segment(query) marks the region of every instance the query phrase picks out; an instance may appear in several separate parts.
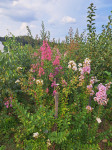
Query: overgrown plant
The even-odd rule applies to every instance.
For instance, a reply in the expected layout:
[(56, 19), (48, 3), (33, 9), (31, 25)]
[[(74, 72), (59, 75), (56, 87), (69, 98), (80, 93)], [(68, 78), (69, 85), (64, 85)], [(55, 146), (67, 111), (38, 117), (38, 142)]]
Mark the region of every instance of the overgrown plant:
[[(102, 119), (105, 114), (104, 107), (106, 107), (108, 100), (106, 92), (110, 88), (111, 82), (104, 85), (102, 83), (98, 84), (98, 80), (90, 74), (91, 70), (90, 64), (91, 60), (87, 58), (84, 60), (83, 64), (79, 63), (78, 66), (73, 60), (68, 62), (68, 65), (61, 62), (63, 56), (58, 51), (54, 53), (50, 48), (46, 41), (44, 41), (42, 46), (40, 49), (40, 53), (38, 56), (36, 55), (38, 61), (37, 61), (35, 65), (31, 65), (31, 69), (27, 73), (27, 78), (19, 78), (19, 81), (15, 84), (20, 84), (23, 93), (27, 93), (32, 101), (34, 106), (33, 111), (30, 106), (30, 108), (26, 108), (23, 104), (18, 102), (18, 96), (11, 91), (9, 91), (9, 95), (11, 98), (14, 111), (17, 115), (21, 123), (18, 128), (15, 135), (17, 146), (26, 149), (66, 149), (91, 149), (100, 149), (98, 143), (105, 138), (109, 139), (109, 138), (112, 129), (111, 125), (108, 130), (102, 133), (98, 133), (99, 124), (102, 124), (103, 120)], [(59, 94), (58, 117), (56, 118), (54, 117), (55, 113), (54, 104), (54, 97), (57, 91)], [(88, 101), (91, 97), (91, 103)], [(49, 70), (47, 69), (49, 65)]]

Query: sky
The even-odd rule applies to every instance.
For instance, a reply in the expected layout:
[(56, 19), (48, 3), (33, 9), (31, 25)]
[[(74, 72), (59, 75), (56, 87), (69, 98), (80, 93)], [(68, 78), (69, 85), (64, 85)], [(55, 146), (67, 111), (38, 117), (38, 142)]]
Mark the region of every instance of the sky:
[(35, 38), (38, 33), (39, 38), (40, 37), (40, 33), (42, 21), (44, 22), (45, 28), (46, 31), (50, 31), (51, 41), (54, 37), (57, 41), (60, 37), (61, 40), (65, 40), (65, 36), (68, 35), (69, 29), (71, 26), (73, 29), (73, 31), (75, 34), (77, 27), (80, 35), (86, 28), (87, 30), (87, 8), (89, 7), (90, 3), (94, 3), (94, 6), (96, 6), (96, 18), (95, 16), (96, 22), (95, 20), (96, 25), (96, 29), (97, 33), (100, 33), (102, 29), (102, 25), (106, 25), (108, 22), (108, 16), (111, 15), (112, 7), (112, 0), (0, 0), (0, 36), (6, 36), (10, 32), (16, 36), (25, 35), (27, 35), (27, 31), (26, 26), (30, 26), (29, 27), (34, 38)]

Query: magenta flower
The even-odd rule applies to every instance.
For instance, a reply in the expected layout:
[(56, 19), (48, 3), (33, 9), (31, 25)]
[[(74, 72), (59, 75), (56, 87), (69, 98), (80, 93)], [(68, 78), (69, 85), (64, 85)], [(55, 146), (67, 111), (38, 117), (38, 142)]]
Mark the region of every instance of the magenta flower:
[(60, 63), (59, 56), (56, 56), (55, 61), (54, 59), (53, 65), (60, 65)]
[(53, 81), (51, 85), (51, 87), (57, 87), (56, 81)]
[(43, 44), (40, 49), (41, 53), (41, 60), (47, 60), (51, 61), (52, 53), (51, 49), (48, 44), (47, 41), (43, 41)]
[(3, 104), (7, 107), (6, 108), (12, 107), (12, 97), (9, 97), (10, 100), (7, 101)]
[(52, 73), (50, 73), (49, 78), (50, 81), (52, 81), (54, 77)]
[(65, 86), (67, 86), (67, 82), (64, 80), (62, 80), (62, 84), (63, 88)]
[(55, 89), (53, 92), (53, 97), (55, 95), (57, 91)]

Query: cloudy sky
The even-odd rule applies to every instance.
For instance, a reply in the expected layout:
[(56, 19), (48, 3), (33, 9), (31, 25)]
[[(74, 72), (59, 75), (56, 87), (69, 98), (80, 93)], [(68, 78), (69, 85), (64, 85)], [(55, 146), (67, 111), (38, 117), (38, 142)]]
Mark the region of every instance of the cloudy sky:
[(0, 0), (0, 36), (4, 36), (8, 34), (8, 32), (10, 32), (16, 36), (20, 35), (24, 35), (27, 34), (26, 26), (28, 25), (31, 30), (34, 37), (35, 37), (37, 33), (40, 37), (41, 24), (43, 20), (44, 22), (46, 31), (50, 30), (51, 36), (51, 40), (52, 38), (59, 39), (57, 38), (64, 39), (66, 35), (68, 35), (69, 28), (72, 27), (75, 33), (77, 27), (79, 29), (79, 33), (81, 33), (86, 29), (87, 23), (86, 24), (87, 17), (86, 19), (87, 13), (87, 7), (91, 4), (89, 3), (93, 2), (97, 9), (96, 12), (96, 21), (97, 33), (100, 33), (102, 28), (101, 27), (103, 24), (106, 25), (108, 21), (108, 17), (111, 13), (112, 7), (112, 0)]

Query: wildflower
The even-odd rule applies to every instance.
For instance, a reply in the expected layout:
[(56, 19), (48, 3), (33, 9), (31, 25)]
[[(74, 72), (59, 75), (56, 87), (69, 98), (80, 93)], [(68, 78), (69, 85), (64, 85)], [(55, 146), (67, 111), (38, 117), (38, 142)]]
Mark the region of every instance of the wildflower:
[(88, 105), (87, 107), (86, 105), (86, 109), (89, 111), (91, 111), (95, 108), (92, 108), (92, 107)]
[(91, 60), (88, 58), (87, 57), (84, 61), (84, 64), (87, 65), (85, 66), (90, 65)]
[(42, 74), (43, 76), (45, 73), (43, 68), (41, 66), (39, 69), (39, 74), (40, 78)]
[(69, 61), (68, 66), (69, 70), (71, 67), (75, 72), (77, 70), (77, 66), (75, 62), (73, 61)]
[(82, 73), (81, 71), (82, 74), (86, 73), (90, 74), (90, 70), (91, 70), (90, 66), (86, 66), (82, 68)]
[(105, 85), (107, 91), (109, 89), (111, 84), (112, 84), (112, 82), (110, 82), (106, 84)]
[(65, 56), (69, 53), (68, 52), (67, 50), (64, 54), (64, 57), (67, 57)]
[(78, 67), (82, 67), (82, 63), (80, 63), (79, 62)]
[(36, 80), (36, 84), (43, 84), (43, 80)]
[(71, 65), (68, 65), (68, 68), (71, 69)]
[(101, 123), (102, 122), (100, 118), (97, 117), (96, 119), (98, 123)]
[(7, 109), (9, 106), (9, 101), (5, 102), (4, 104), (6, 107)]
[(33, 72), (34, 72), (32, 68), (28, 71)]
[(48, 44), (47, 41), (43, 41), (43, 44), (40, 49), (41, 53), (41, 60), (47, 60), (51, 61), (52, 52), (51, 49)]
[(71, 68), (75, 71), (77, 71), (77, 67), (75, 66), (74, 66)]
[(9, 101), (8, 99), (4, 104), (6, 107), (7, 108), (12, 107), (12, 97), (9, 97)]
[(22, 67), (17, 67), (17, 71), (18, 70), (22, 69)]
[(55, 95), (57, 91), (55, 89), (53, 92), (53, 97)]
[(59, 66), (54, 69), (54, 73), (53, 76), (56, 76), (59, 72), (59, 71), (63, 69), (62, 66)]
[(60, 84), (56, 84), (56, 81), (53, 81), (51, 85), (51, 87), (56, 87)]
[(19, 83), (20, 81), (18, 78), (15, 82), (15, 83)]
[(94, 95), (94, 91), (91, 89), (93, 88), (92, 84), (88, 85), (87, 86), (87, 90), (90, 94), (90, 96)]
[(38, 53), (34, 52), (33, 56), (37, 57), (38, 55)]
[(108, 101), (106, 92), (107, 90), (106, 86), (102, 85), (102, 84), (101, 82), (98, 86), (98, 90), (100, 90), (96, 93), (96, 97), (94, 97), (94, 101), (95, 101), (99, 102), (97, 103), (101, 105), (106, 105)]
[(77, 69), (80, 70), (78, 71), (82, 72), (82, 67), (81, 67)]
[(68, 61), (70, 62), (67, 64), (72, 65), (75, 63), (72, 59), (72, 61)]
[(94, 95), (94, 91), (92, 89), (90, 95), (90, 96)]
[(50, 81), (52, 81), (54, 77), (52, 73), (50, 73), (49, 78)]
[(51, 146), (51, 143), (49, 139), (47, 141), (47, 147)]
[(39, 134), (38, 132), (34, 133), (33, 132), (33, 137), (36, 138), (38, 138)]
[(35, 78), (33, 78), (33, 81), (35, 81)]
[(46, 93), (50, 92), (49, 91), (48, 87), (46, 90)]
[(62, 84), (63, 88), (65, 86), (67, 86), (67, 82), (64, 80), (62, 80)]
[(55, 61), (54, 59), (53, 65), (60, 65), (59, 56), (56, 56)]
[(90, 74), (90, 69), (91, 71), (90, 64), (91, 60), (88, 58), (86, 58), (83, 63), (83, 67), (81, 73), (82, 74), (86, 73)]

